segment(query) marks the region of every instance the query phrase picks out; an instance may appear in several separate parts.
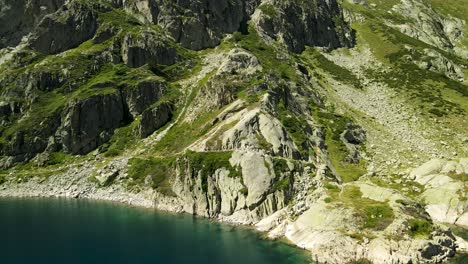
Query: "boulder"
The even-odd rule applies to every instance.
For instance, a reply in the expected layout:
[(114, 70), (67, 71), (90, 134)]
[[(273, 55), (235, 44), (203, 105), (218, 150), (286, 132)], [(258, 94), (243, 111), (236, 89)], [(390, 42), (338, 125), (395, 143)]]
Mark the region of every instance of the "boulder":
[(246, 206), (251, 209), (252, 209), (261, 203), (265, 199), (267, 194), (270, 189), (275, 177), (274, 173), (272, 171), (273, 166), (271, 158), (257, 153), (234, 151), (230, 162), (233, 167), (241, 166), (243, 182), (248, 190), (248, 195), (246, 199)]

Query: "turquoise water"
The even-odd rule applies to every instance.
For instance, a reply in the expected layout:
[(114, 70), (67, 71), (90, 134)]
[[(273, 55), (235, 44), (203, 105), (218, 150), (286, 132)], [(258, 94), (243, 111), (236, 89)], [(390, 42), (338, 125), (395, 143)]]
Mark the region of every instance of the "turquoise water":
[(309, 262), (307, 255), (302, 251), (279, 242), (263, 240), (259, 234), (249, 229), (217, 223), (187, 215), (175, 215), (134, 208), (108, 203), (79, 200), (57, 199), (0, 199), (0, 263), (9, 263), (188, 263), (192, 264), (203, 263), (241, 264), (286, 263), (300, 264)]

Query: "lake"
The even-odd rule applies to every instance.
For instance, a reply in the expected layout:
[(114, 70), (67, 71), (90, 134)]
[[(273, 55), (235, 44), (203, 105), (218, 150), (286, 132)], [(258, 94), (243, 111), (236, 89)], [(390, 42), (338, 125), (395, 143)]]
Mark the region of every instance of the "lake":
[(137, 208), (111, 203), (69, 199), (0, 199), (0, 253), (1, 263), (177, 263), (204, 264), (209, 263), (236, 264), (291, 263), (298, 264), (311, 262), (306, 252), (280, 242), (262, 239), (260, 234), (248, 228), (231, 226), (183, 214), (178, 215)]

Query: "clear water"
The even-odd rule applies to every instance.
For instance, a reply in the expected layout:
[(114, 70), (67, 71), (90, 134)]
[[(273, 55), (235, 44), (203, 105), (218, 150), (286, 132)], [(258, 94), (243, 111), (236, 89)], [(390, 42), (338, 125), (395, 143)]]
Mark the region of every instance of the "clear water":
[(241, 264), (288, 263), (300, 264), (311, 262), (305, 252), (282, 243), (262, 239), (259, 234), (247, 228), (235, 227), (189, 216), (169, 214), (108, 203), (79, 200), (57, 199), (0, 199), (0, 263), (177, 263), (188, 263), (192, 264), (203, 263)]

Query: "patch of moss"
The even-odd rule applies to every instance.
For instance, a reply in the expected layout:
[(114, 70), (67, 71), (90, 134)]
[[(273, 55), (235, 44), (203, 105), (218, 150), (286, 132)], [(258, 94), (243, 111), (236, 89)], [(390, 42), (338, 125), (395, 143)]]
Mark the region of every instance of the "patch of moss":
[(453, 233), (453, 234), (462, 238), (467, 241), (468, 241), (468, 228), (466, 228), (459, 226), (454, 225), (450, 225), (450, 229)]
[(271, 18), (275, 18), (277, 16), (277, 12), (274, 6), (270, 4), (263, 4), (258, 7), (263, 13)]
[(273, 191), (281, 190), (285, 190), (289, 188), (291, 186), (290, 179), (289, 177), (286, 177), (281, 180), (277, 181), (276, 180), (273, 187)]
[(54, 153), (50, 153), (48, 159), (45, 164), (47, 166), (59, 165), (72, 160), (73, 158), (73, 156), (72, 155), (61, 152), (52, 152)]

